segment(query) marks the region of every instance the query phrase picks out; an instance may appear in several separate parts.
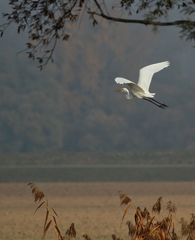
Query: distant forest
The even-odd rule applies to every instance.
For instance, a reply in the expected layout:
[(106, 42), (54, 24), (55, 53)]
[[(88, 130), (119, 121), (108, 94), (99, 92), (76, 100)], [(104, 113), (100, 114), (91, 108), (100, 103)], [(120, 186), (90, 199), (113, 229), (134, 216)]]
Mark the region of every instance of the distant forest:
[[(172, 88), (170, 93), (166, 91), (167, 82), (163, 78), (161, 82), (162, 93), (158, 94), (160, 100), (164, 95), (164, 101), (170, 106), (166, 111), (159, 109), (149, 103), (135, 102), (130, 103), (114, 91), (113, 80), (111, 75), (109, 81), (105, 79), (106, 66), (100, 76), (85, 78), (83, 70), (78, 66), (76, 71), (71, 70), (70, 75), (74, 80), (69, 80), (62, 75), (57, 76), (57, 71), (50, 76), (51, 70), (47, 74), (30, 71), (27, 78), (24, 70), (20, 64), (18, 73), (13, 76), (15, 72), (1, 72), (0, 91), (0, 153), (28, 153), (53, 151), (54, 152), (113, 152), (118, 152), (163, 151), (193, 150), (195, 143), (195, 128), (194, 121), (195, 113), (193, 109), (195, 104), (193, 98), (194, 94), (192, 86), (187, 90), (172, 84)], [(81, 82), (77, 82), (78, 74), (83, 75)], [(154, 84), (160, 83), (159, 79), (155, 79)], [(186, 101), (186, 93), (191, 101)], [(172, 79), (180, 79), (179, 74), (177, 78), (173, 77)], [(170, 97), (174, 91), (174, 98)], [(167, 73), (165, 70), (162, 76)], [(104, 79), (101, 81), (101, 75)]]

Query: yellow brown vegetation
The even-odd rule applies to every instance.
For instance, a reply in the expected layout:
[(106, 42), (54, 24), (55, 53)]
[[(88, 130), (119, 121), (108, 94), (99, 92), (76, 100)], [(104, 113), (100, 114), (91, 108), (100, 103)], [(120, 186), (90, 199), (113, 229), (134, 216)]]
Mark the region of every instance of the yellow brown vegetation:
[[(119, 231), (126, 218), (126, 222), (128, 234), (128, 239), (135, 240), (177, 240), (181, 238), (184, 238), (188, 240), (195, 240), (195, 216), (193, 213), (189, 222), (188, 222), (183, 218), (181, 218), (180, 223), (181, 227), (180, 234), (175, 231), (175, 223), (174, 216), (177, 210), (175, 204), (169, 201), (162, 207), (162, 197), (159, 197), (150, 210), (145, 207), (143, 208), (134, 205), (132, 199), (126, 194), (122, 192), (119, 192), (120, 204), (123, 212)], [(42, 239), (46, 238), (46, 235), (49, 230), (53, 230), (56, 234), (56, 239), (61, 240), (69, 240), (76, 239), (77, 235), (74, 222), (70, 226), (67, 230), (62, 229), (58, 222), (59, 216), (54, 208), (50, 207), (49, 202), (46, 198), (44, 192), (38, 188), (35, 184), (29, 183), (34, 199), (34, 201), (37, 205), (35, 213), (40, 209), (44, 208), (45, 212), (45, 216), (43, 224), (43, 230)], [(123, 240), (120, 233), (118, 237), (117, 234), (110, 234), (113, 240)], [(90, 236), (87, 233), (82, 235), (85, 240), (91, 240)]]

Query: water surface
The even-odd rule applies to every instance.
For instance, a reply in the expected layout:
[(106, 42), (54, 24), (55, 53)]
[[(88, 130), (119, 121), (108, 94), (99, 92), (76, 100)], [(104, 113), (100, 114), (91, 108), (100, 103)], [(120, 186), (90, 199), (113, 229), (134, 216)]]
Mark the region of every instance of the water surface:
[(41, 166), (37, 167), (29, 166), (18, 167), (14, 166), (6, 167), (0, 167), (0, 182), (21, 182), (30, 181), (53, 182), (67, 181), (78, 182), (85, 182), (92, 181), (97, 182), (101, 181), (103, 182), (107, 181), (111, 182), (118, 181), (191, 181), (195, 180), (195, 165), (165, 165), (161, 166), (157, 165), (116, 165), (76, 165), (78, 166), (70, 165), (66, 165), (62, 166)]

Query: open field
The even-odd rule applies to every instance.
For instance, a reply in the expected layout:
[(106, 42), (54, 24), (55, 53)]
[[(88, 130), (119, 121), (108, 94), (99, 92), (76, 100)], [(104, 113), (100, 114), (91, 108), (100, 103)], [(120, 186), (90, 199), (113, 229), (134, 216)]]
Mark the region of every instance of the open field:
[[(195, 182), (155, 182), (145, 183), (141, 182), (125, 183), (124, 182), (116, 183), (39, 183), (37, 184), (45, 193), (49, 201), (50, 206), (54, 208), (59, 214), (59, 221), (64, 232), (74, 221), (78, 236), (81, 240), (83, 234), (87, 233), (92, 239), (111, 239), (111, 234), (120, 232), (120, 225), (122, 214), (119, 204), (118, 190), (128, 194), (133, 199), (131, 212), (133, 217), (134, 213), (133, 209), (137, 206), (151, 208), (154, 203), (159, 196), (163, 196), (163, 202), (166, 203), (169, 199), (177, 205), (176, 222), (182, 217), (189, 219), (191, 213), (195, 213)], [(0, 183), (0, 239), (5, 240), (20, 240), (25, 239), (32, 240), (36, 240), (41, 238), (44, 215), (42, 210), (33, 215), (35, 208), (30, 190), (26, 183)], [(127, 228), (125, 224), (122, 228), (121, 234), (127, 237)], [(53, 235), (49, 231), (48, 239), (52, 239)]]

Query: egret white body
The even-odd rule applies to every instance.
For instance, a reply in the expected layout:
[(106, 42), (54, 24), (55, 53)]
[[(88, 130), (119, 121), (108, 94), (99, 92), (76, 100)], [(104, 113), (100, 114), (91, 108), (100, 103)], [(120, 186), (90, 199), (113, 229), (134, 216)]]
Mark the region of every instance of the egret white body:
[(120, 77), (115, 78), (115, 82), (118, 84), (122, 85), (122, 88), (119, 90), (124, 93), (125, 93), (126, 98), (129, 100), (135, 97), (146, 100), (152, 103), (161, 108), (163, 108), (167, 107), (167, 105), (159, 102), (154, 99), (155, 93), (153, 93), (149, 92), (149, 89), (154, 72), (155, 73), (169, 66), (170, 62), (168, 61), (164, 61), (166, 62), (162, 62), (146, 66), (140, 69), (138, 82), (137, 84), (127, 79)]

